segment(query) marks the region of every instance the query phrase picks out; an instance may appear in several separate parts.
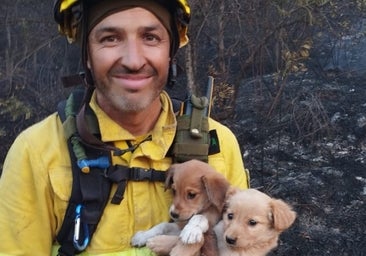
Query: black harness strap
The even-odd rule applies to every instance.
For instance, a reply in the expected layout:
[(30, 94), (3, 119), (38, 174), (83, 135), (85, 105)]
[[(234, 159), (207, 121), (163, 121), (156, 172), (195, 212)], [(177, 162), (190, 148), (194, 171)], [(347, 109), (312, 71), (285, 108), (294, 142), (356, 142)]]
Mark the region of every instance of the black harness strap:
[(166, 177), (166, 172), (152, 169), (146, 169), (135, 167), (129, 168), (125, 166), (115, 165), (108, 169), (108, 171), (104, 174), (112, 181), (118, 184), (117, 189), (111, 201), (112, 204), (120, 204), (123, 199), (124, 192), (127, 184), (127, 181), (131, 180), (132, 181), (157, 181), (164, 182)]
[[(64, 220), (60, 230), (56, 237), (57, 240), (61, 246), (59, 247), (58, 255), (63, 256), (69, 256), (77, 254), (81, 252), (81, 250), (76, 249), (74, 245), (74, 232), (76, 217), (76, 210), (78, 206), (83, 205), (83, 208), (81, 214), (82, 225), (86, 225), (88, 230), (88, 239), (90, 240), (96, 228), (108, 199), (112, 183), (108, 178), (104, 176), (102, 171), (98, 168), (90, 168), (90, 173), (83, 173), (77, 164), (77, 159), (73, 151), (71, 140), (71, 136), (68, 139), (68, 147), (70, 154), (70, 159), (72, 167), (72, 174), (73, 178), (71, 195), (69, 201), (68, 207), (65, 213)], [(58, 106), (58, 113), (63, 123), (67, 118), (65, 113), (66, 101), (62, 101)], [(83, 89), (73, 93), (74, 102), (81, 102), (84, 95)], [(98, 150), (88, 149), (87, 155), (92, 158), (100, 156), (102, 152)], [(80, 229), (80, 237), (85, 237), (84, 229)], [(74, 106), (74, 111), (77, 111), (78, 106)], [(108, 153), (104, 152), (105, 156)]]
[[(112, 183), (106, 178), (101, 175), (102, 173), (100, 169), (95, 168), (91, 168), (88, 174), (82, 173), (77, 166), (73, 166), (78, 171), (73, 171), (73, 181), (72, 192), (67, 210), (66, 211), (64, 221), (60, 230), (57, 236), (57, 240), (60, 244), (59, 255), (65, 256), (74, 255), (81, 252), (74, 247), (74, 233), (76, 213), (76, 208), (82, 204), (83, 208), (81, 214), (82, 225), (87, 225), (88, 231), (88, 240), (90, 240), (96, 228), (108, 199)], [(82, 232), (85, 230), (80, 228), (80, 237), (83, 238), (86, 234)], [(76, 164), (76, 161), (72, 162)]]
[(167, 173), (165, 171), (161, 171), (150, 168), (151, 169), (147, 169), (136, 167), (128, 167), (120, 165), (116, 165), (109, 168), (108, 167), (108, 171), (105, 174), (110, 180), (116, 183), (120, 182), (122, 180), (143, 181), (157, 181), (164, 182), (166, 177), (165, 173)]

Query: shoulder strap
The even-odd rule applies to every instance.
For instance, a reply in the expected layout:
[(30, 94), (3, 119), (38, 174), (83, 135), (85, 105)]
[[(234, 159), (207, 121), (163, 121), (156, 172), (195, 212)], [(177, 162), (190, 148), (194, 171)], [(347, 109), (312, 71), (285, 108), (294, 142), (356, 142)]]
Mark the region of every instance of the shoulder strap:
[[(112, 182), (107, 177), (100, 175), (102, 169), (91, 166), (88, 172), (83, 172), (78, 164), (77, 155), (92, 159), (96, 156), (100, 157), (101, 153), (108, 159), (107, 153), (96, 150), (88, 150), (87, 155), (85, 152), (79, 153), (75, 153), (75, 137), (77, 133), (75, 123), (75, 119), (85, 94), (84, 90), (77, 89), (72, 93), (67, 101), (60, 102), (58, 106), (58, 112), (64, 127), (65, 132), (68, 139), (68, 146), (70, 154), (71, 165), (73, 179), (71, 195), (69, 201), (68, 207), (65, 213), (64, 221), (56, 238), (61, 246), (57, 255), (67, 256), (77, 254), (84, 250), (92, 236), (96, 228), (108, 199)], [(80, 144), (77, 151), (84, 150)], [(75, 236), (75, 229), (78, 229), (79, 235)]]
[[(83, 251), (86, 247), (91, 239), (99, 221), (109, 197), (110, 190), (112, 182), (100, 175), (101, 171), (99, 168), (90, 168), (89, 173), (84, 173), (77, 167), (75, 156), (72, 160), (73, 180), (72, 191), (67, 210), (66, 210), (63, 224), (57, 236), (57, 240), (61, 246), (58, 252), (58, 255), (67, 256), (74, 255)], [(75, 230), (79, 230), (79, 235), (76, 237)]]
[(179, 113), (179, 112), (181, 109), (183, 102), (182, 100), (174, 98), (171, 98), (173, 109), (174, 113)]

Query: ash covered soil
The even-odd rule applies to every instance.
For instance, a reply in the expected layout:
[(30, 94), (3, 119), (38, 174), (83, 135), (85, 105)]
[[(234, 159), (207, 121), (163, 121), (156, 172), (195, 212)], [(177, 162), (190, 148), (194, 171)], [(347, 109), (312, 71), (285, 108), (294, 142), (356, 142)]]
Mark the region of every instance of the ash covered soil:
[(275, 85), (273, 77), (259, 81), (253, 80), (244, 82), (240, 88), (233, 117), (225, 121), (237, 136), (243, 152), (245, 164), (251, 174), (251, 186), (269, 194), (274, 197), (282, 199), (292, 205), (298, 216), (293, 226), (281, 235), (278, 248), (269, 255), (334, 255), (351, 256), (366, 255), (366, 143), (366, 80), (362, 76), (354, 77), (332, 74), (319, 80), (307, 74), (294, 77), (288, 83), (271, 115), (267, 112), (271, 107), (276, 90), (280, 84)]

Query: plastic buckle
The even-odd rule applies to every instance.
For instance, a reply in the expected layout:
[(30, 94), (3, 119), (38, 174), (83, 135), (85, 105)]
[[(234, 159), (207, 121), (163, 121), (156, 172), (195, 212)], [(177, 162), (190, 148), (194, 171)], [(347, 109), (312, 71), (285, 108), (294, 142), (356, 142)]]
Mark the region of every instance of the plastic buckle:
[(131, 168), (132, 175), (132, 180), (137, 181), (141, 181), (146, 180), (151, 181), (152, 175), (152, 170), (148, 169), (150, 170), (145, 171), (145, 169), (139, 168)]

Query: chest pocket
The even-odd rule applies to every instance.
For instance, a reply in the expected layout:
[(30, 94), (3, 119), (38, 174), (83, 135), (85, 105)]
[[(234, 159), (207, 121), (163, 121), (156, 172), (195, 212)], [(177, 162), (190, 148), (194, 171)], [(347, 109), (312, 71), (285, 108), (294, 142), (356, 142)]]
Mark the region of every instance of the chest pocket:
[(72, 184), (72, 177), (70, 169), (72, 167), (62, 167), (58, 168), (49, 170), (49, 176), (52, 188), (54, 192), (54, 211), (56, 216), (57, 222), (57, 230), (59, 230), (63, 220), (66, 209), (67, 208), (71, 192)]

